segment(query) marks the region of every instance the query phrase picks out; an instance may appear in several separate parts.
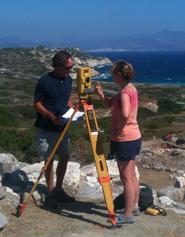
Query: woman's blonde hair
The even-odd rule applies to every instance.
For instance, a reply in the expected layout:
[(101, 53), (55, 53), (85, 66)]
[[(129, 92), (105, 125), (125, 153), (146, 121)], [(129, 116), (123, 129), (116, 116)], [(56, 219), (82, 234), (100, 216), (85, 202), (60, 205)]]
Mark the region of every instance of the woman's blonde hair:
[(135, 74), (135, 73), (131, 64), (127, 62), (122, 60), (119, 60), (117, 61), (113, 64), (111, 72), (113, 73), (111, 74), (116, 74), (120, 73), (123, 79), (130, 80)]

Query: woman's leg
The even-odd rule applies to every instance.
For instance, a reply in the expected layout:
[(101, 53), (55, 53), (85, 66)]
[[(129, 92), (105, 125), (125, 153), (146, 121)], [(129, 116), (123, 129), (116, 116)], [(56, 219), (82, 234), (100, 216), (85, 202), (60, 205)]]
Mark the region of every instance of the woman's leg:
[[(133, 179), (135, 188), (135, 195), (134, 208), (137, 209), (139, 208), (139, 191), (140, 193), (139, 181), (136, 175), (135, 176)], [(138, 214), (140, 213), (136, 214), (134, 215), (140, 215)]]
[(128, 216), (132, 216), (132, 214), (134, 206), (136, 199), (136, 193), (138, 189), (138, 185), (136, 181), (135, 168), (135, 160), (131, 160), (127, 161), (118, 161), (118, 166), (122, 183), (124, 187), (125, 209), (125, 215)]

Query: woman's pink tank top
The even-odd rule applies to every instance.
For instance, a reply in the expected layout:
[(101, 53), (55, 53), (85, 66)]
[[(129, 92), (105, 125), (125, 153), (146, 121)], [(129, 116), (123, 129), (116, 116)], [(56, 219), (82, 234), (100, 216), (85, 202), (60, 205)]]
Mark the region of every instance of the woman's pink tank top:
[[(129, 87), (125, 88), (124, 88), (114, 97), (113, 102), (112, 114), (111, 129), (111, 140), (116, 141), (131, 141), (139, 139), (141, 136), (140, 130), (137, 122), (138, 102), (138, 97), (137, 90), (133, 88)], [(129, 95), (130, 99), (131, 106), (130, 113), (127, 120), (124, 119), (121, 112), (121, 101), (120, 99), (121, 93), (125, 93)]]

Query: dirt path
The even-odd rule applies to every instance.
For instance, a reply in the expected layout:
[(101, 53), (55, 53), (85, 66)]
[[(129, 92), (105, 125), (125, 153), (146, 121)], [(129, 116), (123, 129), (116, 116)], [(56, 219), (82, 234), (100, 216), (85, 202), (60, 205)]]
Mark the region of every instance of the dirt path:
[(166, 217), (160, 216), (149, 216), (142, 213), (141, 216), (136, 218), (135, 224), (125, 225), (114, 230), (110, 228), (110, 225), (107, 221), (107, 215), (103, 205), (101, 204), (98, 205), (85, 203), (73, 203), (75, 204), (65, 205), (61, 213), (53, 213), (49, 211), (43, 210), (33, 205), (28, 207), (20, 218), (16, 218), (15, 216), (11, 215), (8, 226), (0, 234), (1, 237), (13, 237), (17, 236), (26, 237), (81, 237), (91, 237), (98, 236), (96, 237), (123, 236), (132, 237), (136, 236), (149, 237), (149, 236), (156, 237), (184, 237), (185, 225), (185, 217), (177, 217), (174, 213), (169, 211)]

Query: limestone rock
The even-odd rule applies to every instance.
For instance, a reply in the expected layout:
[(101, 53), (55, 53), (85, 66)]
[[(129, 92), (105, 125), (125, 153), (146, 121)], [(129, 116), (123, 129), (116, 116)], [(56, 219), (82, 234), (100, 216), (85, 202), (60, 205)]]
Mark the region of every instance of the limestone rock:
[(168, 197), (166, 196), (162, 196), (158, 198), (158, 202), (160, 206), (164, 208), (167, 207), (172, 207), (176, 206), (176, 203)]
[(181, 188), (181, 189), (170, 186), (166, 188), (164, 188), (159, 191), (160, 195), (164, 195), (167, 196), (173, 200), (179, 202), (183, 201), (185, 196), (185, 190)]
[(5, 173), (10, 173), (18, 169), (20, 169), (19, 163), (18, 161), (12, 154), (0, 153), (0, 175), (2, 178)]
[(185, 187), (185, 177), (177, 177), (175, 184), (175, 188), (176, 187), (180, 188)]
[(7, 219), (1, 212), (0, 214), (0, 230), (2, 230), (8, 223)]
[(70, 189), (70, 188), (74, 190), (78, 188), (80, 180), (80, 164), (76, 162), (68, 162), (67, 170), (64, 178), (64, 182), (63, 184), (64, 188), (69, 189)]
[(86, 180), (85, 178), (81, 180), (80, 183), (78, 190), (75, 196), (76, 200), (81, 201), (92, 201), (101, 202), (103, 199), (103, 193), (101, 187), (98, 182), (96, 178), (92, 179), (93, 178), (89, 179), (87, 178)]
[(0, 200), (4, 199), (6, 194), (5, 193), (6, 190), (5, 187), (0, 186)]

